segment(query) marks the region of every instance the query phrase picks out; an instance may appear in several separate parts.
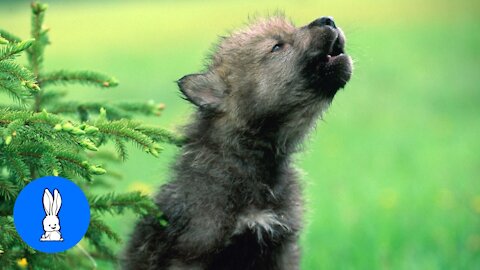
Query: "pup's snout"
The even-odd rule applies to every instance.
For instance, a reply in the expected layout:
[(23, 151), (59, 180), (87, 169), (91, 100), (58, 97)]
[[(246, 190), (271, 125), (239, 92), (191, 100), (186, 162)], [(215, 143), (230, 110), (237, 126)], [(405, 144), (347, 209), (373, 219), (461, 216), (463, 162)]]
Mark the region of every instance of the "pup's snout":
[(309, 25), (310, 28), (315, 26), (320, 27), (324, 26), (328, 26), (332, 27), (336, 29), (336, 26), (333, 17), (329, 16), (324, 16), (326, 17), (322, 17), (318, 19), (317, 19), (311, 23)]

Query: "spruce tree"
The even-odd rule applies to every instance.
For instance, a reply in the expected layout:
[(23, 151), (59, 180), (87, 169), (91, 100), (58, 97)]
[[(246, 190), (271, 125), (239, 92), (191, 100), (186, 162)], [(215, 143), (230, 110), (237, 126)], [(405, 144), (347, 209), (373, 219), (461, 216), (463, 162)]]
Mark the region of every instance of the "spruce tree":
[[(117, 86), (117, 81), (112, 77), (92, 71), (70, 71), (66, 70), (50, 71), (44, 69), (44, 51), (49, 43), (48, 29), (42, 27), (47, 5), (34, 1), (31, 5), (32, 17), (31, 38), (24, 40), (4, 30), (0, 30), (0, 93), (7, 93), (12, 101), (8, 104), (0, 104), (0, 269), (79, 269), (83, 266), (93, 269), (98, 259), (115, 261), (115, 256), (105, 239), (109, 239), (120, 243), (122, 239), (103, 220), (104, 213), (121, 214), (128, 209), (138, 214), (156, 216), (159, 222), (165, 226), (166, 222), (149, 197), (138, 192), (119, 194), (112, 193), (92, 195), (92, 190), (97, 186), (115, 184), (113, 178), (105, 168), (110, 162), (127, 159), (127, 150), (126, 143), (133, 143), (156, 158), (162, 150), (161, 144), (166, 143), (180, 145), (183, 141), (173, 133), (159, 127), (149, 126), (131, 119), (138, 115), (156, 116), (164, 109), (162, 104), (124, 102), (120, 103), (74, 101), (66, 99), (67, 92), (56, 90), (60, 86), (79, 84), (102, 88), (112, 88)], [(69, 179), (81, 186), (89, 201), (91, 209), (91, 220), (89, 229), (85, 236), (87, 245), (74, 248), (66, 252), (54, 254), (47, 254), (35, 251), (25, 244), (16, 232), (12, 216), (15, 199), (24, 186), (34, 179), (49, 175), (61, 176)], [(28, 65), (23, 66), (16, 61), (16, 57), (25, 52), (28, 59)], [(108, 144), (115, 145), (116, 153), (109, 152)]]

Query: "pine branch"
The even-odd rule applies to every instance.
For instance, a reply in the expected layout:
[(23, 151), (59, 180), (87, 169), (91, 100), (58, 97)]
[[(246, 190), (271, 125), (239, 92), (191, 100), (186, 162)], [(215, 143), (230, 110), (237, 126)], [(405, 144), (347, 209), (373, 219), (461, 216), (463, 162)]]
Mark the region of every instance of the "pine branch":
[(7, 179), (0, 177), (0, 197), (4, 198), (6, 201), (10, 201), (11, 200), (17, 196), (19, 191), (18, 186), (13, 183), (12, 183)]
[(128, 155), (127, 151), (126, 146), (123, 140), (119, 138), (115, 138), (115, 144), (117, 152), (121, 160), (126, 161), (128, 157)]
[(13, 104), (0, 104), (0, 112), (7, 110), (22, 110), (26, 108), (24, 104), (18, 104), (11, 103)]
[(86, 161), (75, 154), (66, 151), (64, 152), (60, 152), (56, 154), (56, 158), (57, 158), (63, 171), (66, 171), (72, 173), (85, 179), (88, 181), (92, 181), (92, 175), (100, 175), (106, 173), (106, 171), (100, 167), (95, 165), (91, 165)]
[(167, 143), (176, 145), (177, 146), (181, 146), (186, 143), (186, 138), (178, 135), (172, 132), (165, 129), (159, 127), (149, 126), (142, 126), (135, 128), (139, 131), (145, 134), (155, 140), (155, 141)]
[(14, 80), (18, 81), (21, 85), (27, 87), (32, 90), (39, 90), (38, 84), (36, 85), (34, 76), (29, 70), (12, 61), (0, 61), (0, 78)]
[[(98, 218), (94, 215), (90, 222), (90, 226), (91, 228), (97, 230), (95, 231), (101, 232), (105, 235), (110, 239), (118, 243), (122, 242), (121, 241), (120, 237), (116, 233), (111, 230), (111, 228)], [(90, 240), (92, 240), (92, 237), (87, 233), (85, 237)], [(95, 240), (93, 242), (98, 244), (101, 241)]]
[(91, 210), (97, 212), (102, 213), (106, 212), (112, 214), (122, 214), (127, 209), (131, 210), (135, 213), (141, 215), (145, 215), (149, 214), (156, 215), (161, 215), (158, 209), (153, 202), (151, 198), (139, 192), (129, 192), (131, 193), (121, 194), (110, 193), (103, 195), (98, 195), (90, 198), (89, 203)]
[(10, 252), (9, 248), (14, 245), (18, 245), (27, 252), (34, 253), (35, 251), (31, 248), (21, 239), (16, 230), (14, 224), (12, 216), (0, 216), (0, 228), (2, 229), (2, 233), (0, 235), (0, 244), (3, 248), (2, 250), (6, 253)]
[[(61, 100), (62, 98), (66, 97), (67, 93), (66, 91), (57, 91), (50, 89), (49, 90), (49, 91), (43, 93), (42, 96), (42, 103), (45, 104), (55, 104)], [(55, 113), (55, 112), (48, 108), (46, 109), (50, 112)]]
[(50, 85), (66, 84), (77, 83), (105, 88), (114, 87), (118, 85), (117, 79), (100, 73), (89, 71), (69, 71), (61, 70), (59, 71), (43, 74), (41, 82), (43, 87)]
[[(106, 173), (104, 169), (96, 165), (91, 165), (81, 153), (86, 150), (96, 150), (95, 145), (85, 136), (94, 134), (98, 129), (94, 127), (85, 125), (75, 125), (69, 122), (65, 122), (61, 124), (62, 119), (57, 116), (44, 112), (40, 113), (33, 113), (29, 112), (4, 110), (0, 117), (0, 126), (5, 126), (2, 130), (5, 139), (4, 142), (8, 147), (4, 150), (11, 154), (6, 157), (12, 164), (16, 174), (25, 178), (27, 174), (27, 167), (34, 167), (38, 170), (41, 170), (47, 174), (59, 174), (64, 171), (80, 176), (88, 180), (92, 180), (92, 175), (98, 175)], [(31, 130), (35, 132), (33, 138), (30, 134)], [(33, 143), (33, 145), (25, 144), (24, 141)], [(60, 139), (64, 144), (56, 143)]]
[(102, 150), (104, 151), (100, 151), (93, 153), (92, 152), (89, 156), (96, 160), (101, 160), (105, 161), (109, 163), (115, 163), (117, 164), (122, 162), (122, 161), (114, 152), (110, 151)]
[(156, 103), (152, 101), (148, 101), (150, 102), (124, 102), (116, 104), (115, 105), (124, 110), (128, 112), (140, 113), (148, 116), (153, 115), (159, 116), (164, 109), (165, 109), (165, 105), (162, 103)]
[(32, 13), (32, 17), (31, 34), (35, 41), (33, 45), (28, 51), (28, 58), (32, 69), (35, 76), (38, 78), (43, 61), (43, 57), (45, 46), (49, 43), (47, 33), (49, 29), (43, 29), (43, 23), (45, 12), (49, 5), (39, 3), (35, 1), (31, 5)]
[(7, 93), (10, 98), (15, 101), (19, 104), (23, 104), (25, 101), (27, 97), (29, 97), (30, 93), (25, 90), (19, 83), (14, 81), (3, 79), (0, 76), (0, 91), (3, 92)]
[(74, 265), (68, 264), (66, 259), (67, 255), (65, 252), (49, 254), (50, 253), (42, 253), (38, 252), (33, 254), (27, 255), (25, 258), (28, 265), (28, 269), (41, 270), (57, 270), (72, 269)]
[(110, 239), (118, 243), (122, 242), (120, 238), (116, 233), (111, 230), (111, 228), (102, 221), (100, 219), (97, 215), (93, 214), (95, 215), (91, 215), (89, 227), (87, 232), (84, 237), (89, 240), (90, 244), (92, 244), (96, 249), (104, 254), (110, 259), (114, 259), (117, 257), (111, 252), (110, 248), (104, 243), (103, 235)]
[(0, 91), (6, 92), (11, 98), (21, 103), (23, 103), (27, 97), (31, 96), (31, 91), (34, 92), (39, 90), (38, 86), (35, 82), (33, 74), (31, 72), (12, 61), (14, 56), (32, 46), (34, 40), (29, 40), (16, 43), (9, 43), (6, 45), (0, 47)]
[[(28, 58), (30, 65), (31, 70), (38, 81), (41, 81), (40, 73), (42, 68), (45, 47), (49, 44), (49, 40), (47, 34), (49, 29), (43, 29), (43, 23), (45, 12), (48, 6), (48, 5), (39, 3), (35, 0), (31, 5), (32, 14), (31, 23), (31, 36), (35, 39), (35, 43), (27, 50)], [(33, 109), (37, 112), (41, 111), (42, 93), (40, 92), (35, 94), (35, 101), (33, 105)]]
[[(172, 132), (156, 127), (146, 126), (138, 122), (121, 118), (131, 118), (138, 115), (158, 116), (164, 108), (164, 104), (124, 102), (115, 104), (104, 102), (81, 103), (74, 101), (63, 101), (66, 92), (52, 91), (39, 91), (41, 86), (65, 85), (75, 83), (103, 87), (112, 87), (117, 85), (117, 81), (112, 77), (89, 71), (59, 71), (47, 73), (43, 72), (44, 50), (49, 43), (48, 30), (42, 26), (47, 5), (34, 1), (32, 5), (32, 19), (31, 40), (22, 41), (17, 37), (0, 29), (0, 91), (7, 93), (22, 104), (31, 104), (28, 99), (32, 95), (35, 99), (31, 109), (17, 105), (0, 105), (0, 268), (18, 268), (17, 261), (29, 269), (68, 269), (85, 265), (85, 257), (72, 253), (46, 254), (38, 252), (28, 247), (20, 238), (14, 228), (12, 216), (15, 199), (22, 188), (31, 180), (44, 175), (58, 175), (66, 177), (85, 187), (88, 183), (79, 179), (91, 181), (95, 175), (103, 175), (107, 171), (100, 165), (96, 165), (99, 160), (107, 165), (127, 158), (127, 142), (134, 143), (148, 153), (157, 156), (161, 150), (159, 143), (183, 144), (183, 139)], [(90, 227), (85, 237), (96, 251), (95, 256), (112, 260), (116, 259), (110, 245), (105, 242), (109, 239), (118, 243), (121, 239), (100, 217), (107, 213), (118, 215), (129, 209), (138, 214), (157, 218), (161, 226), (168, 223), (150, 197), (136, 192), (117, 195), (113, 193), (91, 196), (89, 187), (85, 192), (90, 201), (92, 212)], [(113, 142), (120, 158), (105, 155), (105, 151), (97, 152), (109, 141)], [(26, 51), (29, 62), (29, 68), (25, 68), (15, 62), (15, 56)], [(101, 176), (95, 186), (111, 184), (111, 178)], [(63, 114), (78, 114), (80, 121), (74, 122)], [(109, 170), (109, 176), (121, 178), (122, 174)], [(89, 119), (92, 114), (97, 119)]]
[(16, 55), (21, 52), (29, 48), (34, 44), (35, 44), (35, 40), (32, 39), (28, 40), (22, 41), (18, 43), (11, 43), (4, 45), (0, 49), (0, 61), (5, 61), (3, 60), (11, 59)]
[(88, 181), (92, 181), (92, 175), (100, 175), (107, 172), (101, 167), (97, 165), (92, 165), (78, 154), (65, 151), (56, 151), (45, 158), (44, 152), (39, 153), (35, 151), (30, 152), (26, 151), (20, 151), (16, 153), (21, 157), (28, 159), (30, 164), (37, 164), (37, 169), (41, 169), (50, 172), (44, 175), (56, 175), (54, 174), (62, 175), (65, 173), (73, 174), (81, 177)]
[[(5, 138), (8, 138), (12, 136), (16, 136), (16, 130), (20, 129), (19, 128), (24, 126), (25, 122), (21, 119), (17, 119), (12, 121), (5, 127), (7, 128), (3, 129), (3, 134)], [(7, 144), (9, 144), (8, 142)]]
[(157, 104), (150, 102), (133, 102), (125, 103), (127, 102), (109, 104), (105, 102), (86, 102), (70, 101), (64, 102), (58, 101), (53, 104), (49, 104), (44, 98), (44, 103), (50, 112), (58, 114), (86, 114), (88, 119), (91, 114), (98, 114), (98, 113), (102, 107), (108, 111), (108, 120), (118, 120), (124, 118), (129, 119), (139, 114), (142, 114), (146, 116), (159, 116), (164, 107), (162, 103)]
[(91, 114), (98, 114), (101, 108), (105, 108), (108, 112), (108, 120), (117, 120), (123, 118), (131, 118), (132, 114), (113, 104), (109, 104), (104, 102), (86, 102), (70, 101), (65, 102), (55, 102), (55, 104), (50, 105), (46, 105), (49, 111), (56, 114), (87, 114), (85, 118), (89, 118)]
[(20, 38), (9, 32), (2, 29), (0, 29), (0, 36), (7, 40), (8, 41), (13, 43), (18, 42), (22, 41), (21, 40)]
[[(3, 110), (0, 116), (0, 125), (6, 127), (3, 131), (6, 145), (9, 145), (15, 137), (22, 138), (22, 131), (21, 127), (26, 126), (36, 129), (36, 137), (30, 138), (30, 140), (37, 141), (36, 147), (48, 144), (46, 141), (39, 141), (38, 138), (43, 137), (49, 139), (53, 130), (64, 134), (64, 140), (69, 141), (72, 145), (76, 145), (85, 149), (96, 151), (99, 144), (95, 144), (91, 139), (95, 140), (95, 135), (97, 132), (104, 136), (110, 137), (116, 141), (117, 147), (119, 154), (123, 159), (126, 158), (126, 153), (125, 148), (122, 144), (124, 140), (130, 141), (138, 145), (148, 153), (157, 156), (162, 149), (157, 142), (166, 142), (170, 143), (175, 142), (179, 144), (180, 140), (171, 133), (163, 129), (150, 127), (142, 127), (139, 123), (129, 120), (119, 120), (115, 121), (99, 120), (93, 123), (78, 125), (71, 122), (66, 122), (58, 116), (46, 112), (36, 113), (21, 111)], [(86, 170), (94, 174), (101, 174), (104, 170), (96, 166), (88, 168), (84, 166), (74, 166), (78, 169), (73, 171), (74, 173), (90, 180), (85, 171)], [(80, 159), (75, 153), (68, 154), (76, 160)], [(52, 165), (52, 170), (58, 170), (55, 165)], [(51, 146), (52, 149), (58, 149), (58, 146)], [(45, 149), (51, 152), (51, 149)]]
[(53, 127), (57, 124), (64, 122), (64, 120), (60, 117), (46, 112), (36, 113), (28, 111), (21, 111), (5, 109), (0, 111), (0, 125), (10, 124), (14, 121), (22, 120), (27, 125), (31, 125), (40, 123), (49, 125)]
[(40, 166), (39, 170), (38, 170), (41, 175), (57, 175), (57, 176), (62, 173), (63, 169), (61, 166), (58, 156), (58, 152), (56, 151), (43, 151), (39, 161)]
[(29, 180), (30, 176), (30, 169), (27, 165), (19, 156), (6, 152), (4, 155), (9, 165), (7, 168), (10, 172), (11, 174), (15, 175), (17, 180), (17, 184), (19, 188), (23, 188), (27, 181)]
[(124, 139), (133, 142), (146, 152), (158, 157), (159, 153), (162, 149), (152, 138), (146, 135), (140, 131), (135, 129), (141, 125), (129, 120), (124, 119), (122, 120), (111, 121), (97, 120), (95, 123), (91, 124), (98, 128), (101, 133), (117, 138)]

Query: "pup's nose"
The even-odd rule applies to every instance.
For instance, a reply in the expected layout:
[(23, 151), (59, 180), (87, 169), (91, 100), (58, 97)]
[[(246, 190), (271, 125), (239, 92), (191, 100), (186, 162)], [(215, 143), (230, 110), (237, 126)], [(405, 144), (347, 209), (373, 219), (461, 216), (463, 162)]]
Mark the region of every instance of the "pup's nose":
[(326, 17), (322, 17), (318, 19), (317, 19), (311, 23), (310, 24), (309, 26), (311, 27), (316, 26), (320, 27), (323, 26), (330, 26), (334, 28), (336, 28), (336, 26), (333, 17), (329, 16), (324, 16)]

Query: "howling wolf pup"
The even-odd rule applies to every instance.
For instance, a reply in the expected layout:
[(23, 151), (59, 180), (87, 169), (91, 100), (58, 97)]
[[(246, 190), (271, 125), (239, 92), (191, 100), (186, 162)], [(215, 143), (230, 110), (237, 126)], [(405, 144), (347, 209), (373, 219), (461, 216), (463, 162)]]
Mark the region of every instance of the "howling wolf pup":
[(299, 269), (299, 248), (297, 243), (302, 224), (303, 205), (298, 177), (292, 163), (292, 156), (323, 111), (328, 107), (337, 91), (345, 86), (352, 73), (352, 60), (344, 52), (345, 36), (330, 17), (322, 17), (298, 29), (282, 16), (270, 18), (258, 20), (252, 25), (221, 40), (205, 72), (185, 76), (178, 81), (181, 92), (197, 109), (194, 120), (186, 127), (185, 134), (187, 140), (173, 169), (173, 178), (160, 189), (155, 201), (168, 221), (168, 226), (161, 226), (155, 218), (144, 218), (136, 225), (123, 259), (123, 269), (215, 270), (276, 269), (292, 270)]

